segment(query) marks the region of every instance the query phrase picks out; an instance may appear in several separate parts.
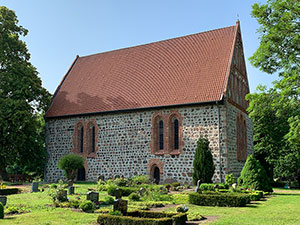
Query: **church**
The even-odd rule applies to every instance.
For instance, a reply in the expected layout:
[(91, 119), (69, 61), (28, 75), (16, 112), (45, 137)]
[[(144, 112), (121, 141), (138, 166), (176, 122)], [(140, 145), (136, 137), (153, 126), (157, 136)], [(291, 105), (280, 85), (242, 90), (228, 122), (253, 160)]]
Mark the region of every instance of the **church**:
[(213, 30), (137, 46), (81, 57), (77, 56), (54, 93), (50, 106), (46, 114), (46, 145), (48, 156), (45, 171), (45, 182), (55, 182), (65, 176), (58, 166), (59, 159), (66, 154), (78, 154), (85, 159), (84, 167), (78, 171), (78, 180), (96, 181), (101, 176), (106, 179), (118, 176), (130, 177), (136, 175), (148, 174), (150, 178), (163, 183), (178, 181), (182, 184), (192, 184), (194, 154), (199, 137), (208, 138), (215, 166), (213, 182), (224, 182), (226, 174), (233, 173), (238, 178), (248, 155), (253, 153), (253, 133), (252, 122), (246, 110), (248, 106), (245, 96), (249, 93), (249, 89), (239, 20), (234, 26)]

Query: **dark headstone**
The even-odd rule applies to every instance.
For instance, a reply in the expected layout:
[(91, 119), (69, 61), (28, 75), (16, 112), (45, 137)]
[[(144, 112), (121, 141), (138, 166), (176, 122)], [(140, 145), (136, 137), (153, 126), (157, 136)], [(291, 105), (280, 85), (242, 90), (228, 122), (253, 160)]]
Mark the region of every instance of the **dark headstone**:
[(32, 185), (32, 191), (30, 192), (39, 192), (38, 185), (39, 187), (39, 182), (33, 182)]
[(126, 200), (120, 199), (116, 199), (114, 202), (113, 207), (113, 211), (120, 211), (123, 215), (127, 215), (127, 211), (128, 201)]
[(7, 202), (7, 197), (5, 196), (0, 196), (0, 202), (1, 202), (3, 206), (5, 206)]
[(68, 189), (69, 193), (69, 195), (73, 195), (75, 191), (75, 187), (74, 186), (70, 186)]
[(98, 203), (99, 201), (99, 193), (97, 192), (90, 191), (88, 192), (87, 193), (87, 200), (89, 200), (95, 203)]
[(122, 191), (118, 188), (116, 188), (116, 197), (115, 195), (116, 199), (121, 199), (122, 195)]

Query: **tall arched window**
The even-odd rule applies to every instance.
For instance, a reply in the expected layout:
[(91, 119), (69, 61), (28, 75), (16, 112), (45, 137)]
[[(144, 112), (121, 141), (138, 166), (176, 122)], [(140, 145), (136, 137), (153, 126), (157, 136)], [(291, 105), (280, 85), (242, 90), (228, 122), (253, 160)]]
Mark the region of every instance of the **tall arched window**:
[(247, 138), (246, 121), (243, 116), (242, 114), (238, 114), (237, 117), (236, 131), (236, 135), (237, 141), (236, 140), (237, 154), (237, 160), (241, 161), (245, 161), (247, 158), (248, 153), (247, 148)]
[(174, 149), (177, 150), (179, 149), (179, 123), (178, 119), (175, 119), (174, 122), (174, 127), (173, 125), (174, 133), (174, 141), (173, 139), (174, 143)]
[(159, 135), (159, 150), (163, 150), (164, 148), (164, 124), (162, 120), (160, 120), (159, 123), (158, 131)]
[(84, 130), (83, 126), (81, 126), (79, 132), (79, 139), (80, 153), (83, 153), (84, 147)]
[(95, 126), (93, 126), (92, 129), (92, 133), (91, 148), (91, 152), (95, 152)]

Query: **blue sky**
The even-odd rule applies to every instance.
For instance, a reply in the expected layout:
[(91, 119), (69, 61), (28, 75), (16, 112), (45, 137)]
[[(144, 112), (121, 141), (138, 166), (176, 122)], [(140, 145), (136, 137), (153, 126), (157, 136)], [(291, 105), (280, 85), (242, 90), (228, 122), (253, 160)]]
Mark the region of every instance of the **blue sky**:
[(77, 55), (82, 56), (127, 47), (138, 45), (219, 28), (235, 25), (237, 18), (240, 20), (249, 81), (251, 92), (255, 91), (257, 85), (262, 84), (270, 87), (273, 80), (278, 78), (274, 75), (269, 75), (261, 72), (249, 64), (248, 58), (252, 55), (259, 45), (258, 35), (256, 31), (259, 26), (255, 19), (251, 17), (251, 5), (255, 2), (265, 3), (265, 1), (217, 0), (204, 1), (196, 0), (126, 0), (54, 0), (48, 1), (26, 0), (0, 0), (0, 4), (5, 6), (15, 11), (19, 20), (19, 24), (28, 29), (29, 33), (24, 39), (31, 54), (31, 62), (38, 70), (43, 82), (43, 86), (53, 93), (73, 61)]

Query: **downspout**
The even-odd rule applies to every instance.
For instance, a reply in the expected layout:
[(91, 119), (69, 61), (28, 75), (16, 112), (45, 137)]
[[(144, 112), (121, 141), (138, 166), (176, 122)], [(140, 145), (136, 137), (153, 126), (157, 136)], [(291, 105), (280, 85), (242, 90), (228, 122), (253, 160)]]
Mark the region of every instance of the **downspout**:
[(221, 151), (221, 133), (220, 128), (221, 124), (220, 113), (220, 107), (218, 101), (216, 101), (217, 106), (218, 110), (218, 135), (219, 139), (218, 137), (219, 142), (218, 140), (219, 146), (219, 167), (220, 179), (220, 183), (222, 183), (222, 161), (221, 161), (222, 159), (221, 154), (222, 156)]

